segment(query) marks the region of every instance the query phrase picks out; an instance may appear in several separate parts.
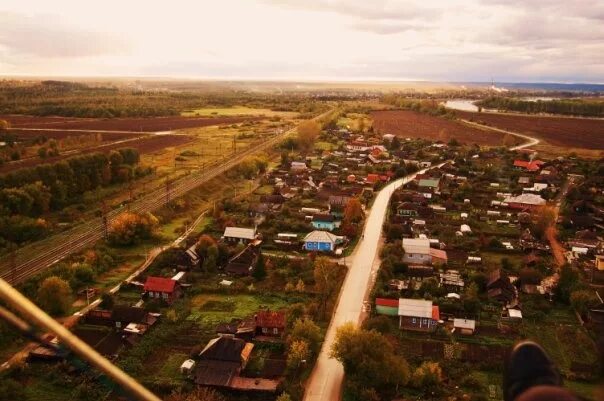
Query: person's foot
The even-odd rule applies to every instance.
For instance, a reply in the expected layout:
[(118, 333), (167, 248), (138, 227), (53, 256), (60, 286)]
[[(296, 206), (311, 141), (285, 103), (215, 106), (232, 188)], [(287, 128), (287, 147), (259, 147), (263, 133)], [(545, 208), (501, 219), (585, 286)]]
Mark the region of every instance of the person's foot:
[(543, 385), (562, 386), (562, 379), (555, 366), (542, 347), (536, 343), (531, 341), (522, 341), (513, 348), (508, 358), (505, 368), (503, 384), (504, 401), (514, 401), (521, 393), (534, 386)]

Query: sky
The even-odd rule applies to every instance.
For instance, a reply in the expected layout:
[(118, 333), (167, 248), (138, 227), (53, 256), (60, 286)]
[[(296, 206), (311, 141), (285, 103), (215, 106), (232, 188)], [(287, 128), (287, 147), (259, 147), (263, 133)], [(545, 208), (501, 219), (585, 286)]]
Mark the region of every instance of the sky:
[(604, 0), (291, 0), (173, 0), (169, 1), (109, 0), (98, 1), (46, 0), (1, 0), (0, 5), (0, 75), (77, 76), (143, 76), (222, 79), (388, 81), (392, 80), (462, 82), (474, 81), (519, 82), (575, 82), (604, 83)]

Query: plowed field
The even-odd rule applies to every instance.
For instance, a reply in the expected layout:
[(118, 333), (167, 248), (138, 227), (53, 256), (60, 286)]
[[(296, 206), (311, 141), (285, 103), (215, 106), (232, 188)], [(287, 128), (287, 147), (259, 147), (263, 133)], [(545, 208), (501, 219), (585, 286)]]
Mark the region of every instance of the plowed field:
[(402, 137), (421, 138), (433, 141), (442, 140), (441, 131), (445, 130), (447, 139), (455, 139), (461, 143), (497, 146), (502, 145), (504, 134), (468, 126), (459, 122), (412, 111), (402, 110), (394, 111), (377, 111), (372, 113), (373, 123), (374, 130), (384, 134), (392, 134)]
[(460, 111), (455, 111), (459, 117), (503, 129), (521, 133), (536, 137), (554, 146), (604, 150), (604, 119), (570, 118), (533, 116), (513, 114), (477, 113)]

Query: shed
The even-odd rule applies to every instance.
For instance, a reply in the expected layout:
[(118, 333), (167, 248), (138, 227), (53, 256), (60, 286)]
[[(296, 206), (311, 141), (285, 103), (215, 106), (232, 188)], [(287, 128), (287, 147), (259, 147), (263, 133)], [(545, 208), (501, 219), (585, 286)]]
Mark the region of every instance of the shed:
[(193, 359), (188, 359), (184, 361), (180, 367), (180, 370), (181, 374), (186, 375), (190, 375), (195, 367), (196, 363)]
[(379, 314), (393, 316), (398, 316), (399, 301), (400, 300), (396, 299), (376, 298), (375, 302), (376, 306), (376, 313)]
[(475, 320), (467, 319), (461, 319), (455, 318), (453, 323), (453, 327), (454, 331), (458, 331), (463, 335), (470, 335), (474, 334), (475, 330), (476, 324)]

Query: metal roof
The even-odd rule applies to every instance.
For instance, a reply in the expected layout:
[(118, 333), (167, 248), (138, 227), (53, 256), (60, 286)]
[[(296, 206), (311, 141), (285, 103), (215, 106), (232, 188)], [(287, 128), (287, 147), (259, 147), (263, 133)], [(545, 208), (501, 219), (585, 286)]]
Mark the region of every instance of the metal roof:
[(399, 301), (398, 315), (401, 316), (415, 317), (426, 318), (432, 318), (432, 301), (417, 299), (400, 298)]
[(506, 197), (503, 202), (510, 203), (516, 203), (532, 205), (545, 205), (546, 201), (541, 196), (533, 194), (523, 194), (518, 196)]
[(475, 320), (467, 319), (461, 319), (455, 318), (453, 324), (455, 328), (476, 330), (475, 329), (476, 324)]
[(430, 243), (429, 239), (417, 238), (404, 238), (402, 243), (405, 253), (412, 254), (430, 254)]
[(253, 240), (255, 237), (255, 229), (248, 228), (234, 227), (226, 227), (223, 236), (233, 238), (239, 238)]
[(304, 242), (323, 242), (336, 243), (338, 238), (337, 236), (331, 233), (324, 231), (320, 231), (316, 230), (311, 232), (304, 238)]

